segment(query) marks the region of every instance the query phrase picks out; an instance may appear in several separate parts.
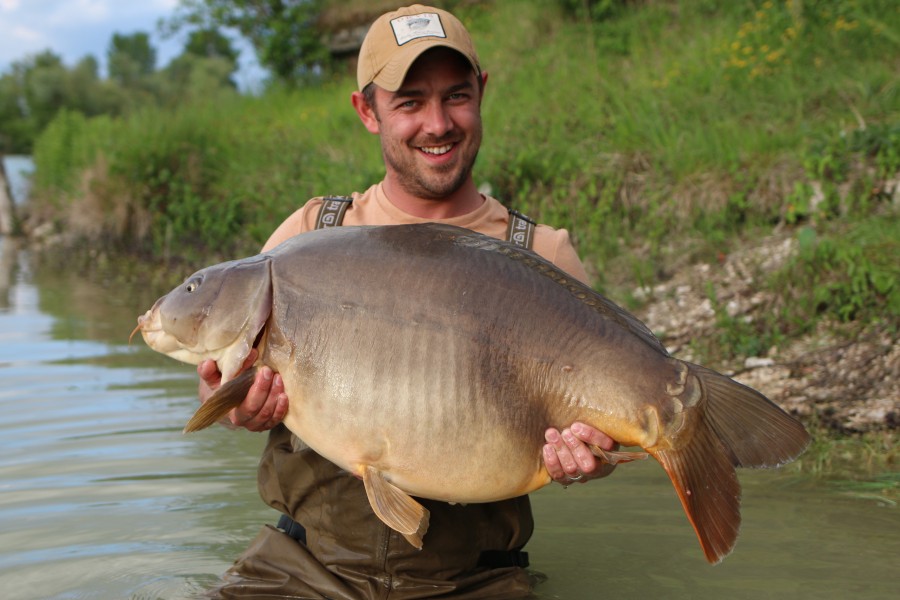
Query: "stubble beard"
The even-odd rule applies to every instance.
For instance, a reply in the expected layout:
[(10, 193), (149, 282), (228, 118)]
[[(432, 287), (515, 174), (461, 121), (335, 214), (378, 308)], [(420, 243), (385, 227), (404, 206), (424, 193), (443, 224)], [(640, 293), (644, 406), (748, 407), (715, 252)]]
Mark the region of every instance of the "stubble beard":
[[(482, 136), (482, 129), (480, 124), (465, 141), (464, 145), (459, 145), (455, 150), (461, 153), (453, 162), (441, 166), (421, 168), (415, 159), (416, 148), (412, 148), (413, 153), (408, 152), (411, 146), (398, 142), (390, 142), (382, 138), (382, 147), (384, 160), (396, 176), (397, 182), (405, 191), (413, 196), (429, 200), (441, 200), (446, 199), (462, 187), (470, 178), (480, 145)], [(427, 141), (421, 146), (441, 146), (443, 141)]]

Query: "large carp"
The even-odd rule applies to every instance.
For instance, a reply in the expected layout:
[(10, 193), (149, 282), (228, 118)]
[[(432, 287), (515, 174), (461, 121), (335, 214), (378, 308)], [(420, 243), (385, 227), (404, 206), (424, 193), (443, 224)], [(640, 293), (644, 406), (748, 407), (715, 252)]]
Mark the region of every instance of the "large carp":
[[(187, 432), (211, 425), (243, 399), (255, 375), (254, 367), (237, 375), (252, 347), (259, 347), (258, 362), (282, 374), (290, 403), (284, 424), (313, 449), (363, 481), (374, 512), (419, 548), (428, 525), (428, 513), (412, 496), (462, 503), (489, 502), (529, 493), (551, 482), (541, 455), (544, 430), (582, 420), (627, 446), (640, 446), (664, 466), (709, 561), (716, 563), (732, 550), (738, 536), (740, 488), (734, 467), (771, 467), (793, 460), (809, 443), (805, 428), (762, 395), (712, 370), (673, 358), (650, 330), (632, 315), (535, 254), (469, 230), (436, 224), (375, 227), (338, 227), (295, 236), (267, 253), (202, 269), (157, 302), (137, 321), (145, 341), (155, 350), (193, 364), (215, 358), (225, 382), (188, 423)], [(611, 462), (633, 458), (637, 453), (606, 453), (596, 447), (596, 454)]]

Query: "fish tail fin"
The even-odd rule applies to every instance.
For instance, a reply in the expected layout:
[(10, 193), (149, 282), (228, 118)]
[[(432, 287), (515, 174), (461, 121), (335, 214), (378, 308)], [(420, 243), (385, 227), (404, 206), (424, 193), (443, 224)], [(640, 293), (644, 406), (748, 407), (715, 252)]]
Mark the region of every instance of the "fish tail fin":
[(734, 467), (771, 467), (784, 464), (797, 457), (808, 445), (809, 435), (800, 423), (758, 392), (714, 371), (695, 365), (689, 365), (692, 374), (696, 376), (702, 388), (702, 395), (687, 442), (678, 448), (654, 451), (654, 455), (669, 475), (688, 518), (694, 528), (707, 559), (712, 565), (719, 562), (734, 548), (740, 526), (740, 486)]
[(257, 369), (254, 367), (246, 370), (235, 378), (227, 382), (217, 389), (197, 410), (183, 429), (183, 433), (189, 433), (207, 428), (220, 420), (231, 410), (240, 404), (245, 398), (256, 377)]
[(733, 548), (736, 542), (741, 522), (740, 507), (741, 488), (733, 465), (712, 430), (702, 422), (688, 445), (678, 449), (651, 452), (669, 475), (684, 510), (695, 531), (708, 562), (715, 564), (721, 561)]
[(810, 437), (803, 425), (759, 392), (713, 370), (696, 365), (690, 365), (690, 369), (699, 379), (707, 399), (705, 411), (708, 422), (726, 449), (735, 466), (749, 468), (764, 468), (780, 466), (793, 460), (803, 452), (809, 443)]

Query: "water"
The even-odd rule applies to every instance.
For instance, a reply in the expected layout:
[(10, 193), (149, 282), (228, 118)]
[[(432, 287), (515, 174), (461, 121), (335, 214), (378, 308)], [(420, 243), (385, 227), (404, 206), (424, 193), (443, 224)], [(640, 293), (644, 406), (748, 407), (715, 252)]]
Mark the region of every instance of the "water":
[(2, 155), (2, 159), (6, 174), (9, 180), (10, 191), (14, 202), (20, 204), (26, 200), (31, 186), (30, 177), (34, 170), (34, 163), (30, 156), (20, 155)]
[(272, 513), (257, 499), (254, 471), (263, 440), (260, 435), (222, 430), (186, 438), (179, 431), (195, 406), (196, 381), (190, 368), (153, 355), (142, 343), (126, 343), (136, 316), (157, 292), (84, 281), (78, 273), (55, 273), (49, 278), (30, 271), (27, 254), (3, 247), (9, 285), (0, 287), (0, 443), (0, 594), (4, 599), (95, 598), (188, 598), (214, 581)]
[[(0, 521), (0, 597), (9, 600), (154, 598), (173, 599), (194, 597), (218, 578), (265, 522), (274, 522), (275, 514), (260, 502), (255, 489), (255, 466), (265, 438), (261, 435), (215, 428), (185, 437), (179, 431), (196, 406), (194, 369), (151, 352), (139, 340), (129, 347), (126, 339), (137, 317), (163, 291), (119, 282), (87, 281), (79, 273), (32, 269), (28, 254), (0, 239)], [(533, 494), (538, 529), (529, 547), (533, 567), (549, 576), (537, 591), (542, 598), (580, 599), (600, 597), (717, 598), (894, 598), (899, 587), (900, 510), (888, 502), (846, 495), (822, 483), (781, 472), (744, 472), (744, 527), (735, 552), (716, 568), (707, 565), (666, 476), (653, 461), (624, 465), (610, 479), (564, 490), (556, 485)]]

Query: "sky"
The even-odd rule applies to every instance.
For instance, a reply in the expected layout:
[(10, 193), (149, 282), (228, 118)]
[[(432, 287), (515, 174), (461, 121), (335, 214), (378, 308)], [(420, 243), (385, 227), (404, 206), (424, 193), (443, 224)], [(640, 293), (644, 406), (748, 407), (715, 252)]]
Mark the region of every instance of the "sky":
[[(105, 75), (107, 49), (114, 33), (129, 34), (144, 32), (151, 35), (151, 44), (157, 51), (157, 68), (163, 67), (181, 52), (187, 33), (165, 40), (157, 31), (158, 20), (173, 15), (179, 0), (0, 0), (0, 74), (8, 72), (13, 63), (48, 49), (61, 56), (64, 64), (70, 68), (86, 55), (93, 55), (101, 64), (101, 73)], [(264, 76), (256, 61), (251, 48), (241, 40), (233, 45), (240, 50), (241, 69), (235, 79), (241, 89), (254, 89)]]

